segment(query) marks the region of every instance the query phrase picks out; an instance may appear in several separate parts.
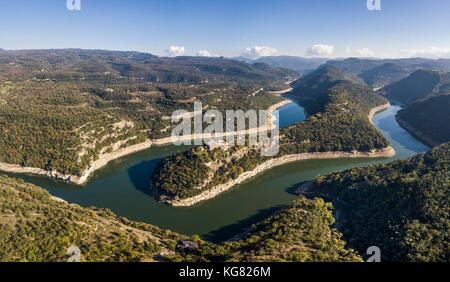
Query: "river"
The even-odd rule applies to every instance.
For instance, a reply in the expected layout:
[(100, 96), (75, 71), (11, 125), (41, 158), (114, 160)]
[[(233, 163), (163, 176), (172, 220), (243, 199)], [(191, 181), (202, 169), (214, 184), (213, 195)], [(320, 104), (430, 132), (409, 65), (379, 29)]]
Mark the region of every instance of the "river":
[[(394, 104), (386, 110), (374, 116), (373, 123), (391, 143), (397, 154), (393, 158), (360, 159), (305, 160), (287, 164), (271, 169), (235, 187), (213, 199), (198, 204), (192, 207), (176, 208), (160, 204), (150, 196), (149, 189), (150, 179), (153, 169), (161, 158), (186, 149), (186, 147), (167, 146), (155, 147), (112, 161), (104, 168), (96, 172), (85, 186), (80, 186), (58, 182), (44, 177), (21, 175), (24, 180), (43, 187), (55, 196), (80, 205), (108, 208), (120, 215), (133, 220), (141, 221), (188, 235), (197, 234), (207, 240), (218, 242), (228, 239), (240, 233), (251, 225), (290, 203), (297, 197), (291, 193), (295, 184), (313, 179), (318, 175), (355, 166), (363, 166), (376, 163), (389, 162), (395, 159), (403, 159), (420, 152), (428, 151), (428, 148), (399, 126), (395, 119), (395, 114), (402, 107)], [(279, 109), (280, 128), (306, 119), (303, 108), (292, 102)]]

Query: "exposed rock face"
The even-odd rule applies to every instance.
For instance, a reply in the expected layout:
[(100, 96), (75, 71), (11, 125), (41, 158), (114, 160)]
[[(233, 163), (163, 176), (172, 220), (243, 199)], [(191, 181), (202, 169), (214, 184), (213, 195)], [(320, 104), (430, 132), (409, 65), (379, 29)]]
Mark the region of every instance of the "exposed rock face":
[(368, 117), (369, 121), (373, 124), (372, 119), (374, 115), (378, 112), (386, 109), (390, 107), (392, 105), (389, 102), (388, 103), (372, 108), (369, 113)]
[[(367, 158), (390, 157), (395, 156), (395, 150), (390, 146), (385, 148), (377, 150), (374, 149), (369, 152), (360, 152), (356, 151), (352, 152), (327, 152), (307, 153), (286, 155), (279, 158), (271, 159), (259, 165), (253, 170), (242, 173), (239, 177), (228, 182), (227, 183), (218, 185), (196, 196), (184, 199), (178, 200), (163, 196), (159, 197), (160, 201), (163, 203), (174, 206), (191, 206), (199, 202), (213, 198), (223, 192), (227, 191), (235, 185), (239, 184), (247, 180), (268, 169), (284, 164), (301, 160), (314, 159), (350, 158)], [(389, 103), (372, 108), (368, 116), (369, 119), (372, 123), (372, 118), (376, 113), (389, 107), (390, 103)]]
[(288, 155), (278, 158), (269, 160), (256, 167), (254, 170), (243, 173), (239, 177), (224, 184), (221, 184), (196, 196), (180, 200), (177, 200), (165, 198), (161, 198), (161, 202), (174, 206), (190, 206), (202, 201), (213, 198), (219, 194), (228, 190), (237, 184), (239, 184), (251, 178), (268, 169), (284, 164), (301, 160), (314, 159), (350, 158), (368, 158), (387, 157), (391, 157), (395, 155), (395, 150), (391, 146), (378, 150), (373, 150), (370, 152), (332, 152), (310, 153), (296, 154)]
[[(132, 145), (125, 148), (119, 148), (124, 142), (123, 141), (119, 141), (117, 146), (112, 146), (118, 148), (112, 152), (108, 153), (105, 152), (101, 154), (97, 160), (93, 161), (90, 167), (83, 172), (80, 176), (63, 174), (54, 170), (50, 171), (39, 168), (30, 167), (26, 167), (16, 164), (0, 163), (0, 170), (5, 172), (20, 173), (43, 175), (56, 179), (74, 183), (80, 185), (85, 183), (93, 172), (107, 165), (107, 163), (111, 161), (133, 153), (147, 149), (154, 145), (164, 145), (173, 143), (172, 136), (160, 139), (150, 140), (137, 144)], [(284, 100), (269, 107), (268, 114), (270, 114), (275, 110), (291, 102), (290, 100)], [(186, 139), (191, 140), (202, 138), (204, 135), (195, 134), (182, 136), (182, 140)], [(262, 128), (253, 128), (255, 129), (246, 130), (247, 135), (248, 134), (255, 131), (257, 132)], [(239, 132), (224, 132), (223, 136), (236, 134)], [(217, 135), (215, 136), (219, 137), (221, 136)]]

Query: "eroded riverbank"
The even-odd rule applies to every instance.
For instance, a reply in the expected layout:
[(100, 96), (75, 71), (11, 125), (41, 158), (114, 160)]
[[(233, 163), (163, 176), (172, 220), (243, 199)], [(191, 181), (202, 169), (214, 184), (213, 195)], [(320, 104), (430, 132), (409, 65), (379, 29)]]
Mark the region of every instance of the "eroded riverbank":
[[(289, 204), (298, 197), (293, 193), (298, 184), (313, 180), (318, 175), (353, 167), (390, 162), (397, 159), (402, 159), (429, 150), (397, 124), (395, 114), (401, 107), (394, 105), (382, 112), (375, 114), (372, 120), (374, 124), (390, 142), (396, 153), (395, 157), (385, 158), (363, 158), (313, 159), (291, 162), (268, 169), (222, 193), (218, 196), (190, 207), (173, 207), (161, 204), (151, 196), (148, 188), (151, 184), (150, 177), (160, 159), (189, 148), (170, 145), (151, 148), (111, 161), (102, 169), (95, 171), (86, 186), (81, 186), (54, 180), (46, 177), (29, 175), (11, 175), (45, 188), (53, 195), (70, 203), (75, 203), (85, 207), (93, 206), (110, 209), (119, 215), (134, 220), (148, 223), (186, 235), (198, 234), (201, 238), (214, 242), (221, 242), (241, 233), (250, 226)], [(280, 124), (288, 126), (304, 119), (302, 107), (292, 103), (280, 108)]]
[[(239, 184), (265, 171), (274, 167), (283, 165), (292, 162), (311, 159), (324, 159), (347, 158), (387, 158), (395, 156), (395, 150), (390, 146), (385, 148), (368, 152), (325, 152), (307, 153), (287, 155), (279, 158), (269, 160), (259, 165), (251, 171), (244, 172), (235, 179), (223, 184), (218, 185), (198, 195), (184, 199), (176, 200), (162, 197), (161, 202), (172, 206), (181, 207), (191, 206), (203, 201), (211, 199)], [(373, 124), (372, 119), (376, 113), (384, 110), (390, 107), (390, 103), (388, 103), (372, 108), (369, 113), (368, 116), (369, 121)]]
[[(110, 161), (115, 160), (134, 153), (148, 149), (153, 146), (161, 146), (174, 143), (172, 137), (167, 137), (165, 138), (150, 140), (124, 148), (120, 148), (109, 153), (104, 153), (100, 155), (98, 159), (92, 162), (89, 168), (84, 171), (80, 176), (61, 173), (55, 170), (45, 170), (40, 168), (30, 167), (24, 167), (17, 164), (0, 163), (0, 171), (11, 173), (30, 174), (40, 175), (80, 185), (86, 183), (89, 177), (96, 171), (106, 166)], [(261, 127), (248, 129), (243, 131), (227, 132), (214, 134), (214, 137), (223, 137), (245, 133), (246, 135), (256, 132), (267, 130), (270, 126), (263, 126)], [(291, 100), (282, 100), (282, 101), (269, 107), (268, 110), (268, 124), (272, 124), (272, 112), (292, 102)], [(177, 140), (192, 140), (211, 137), (210, 135), (200, 134), (192, 134), (190, 135), (184, 135)]]

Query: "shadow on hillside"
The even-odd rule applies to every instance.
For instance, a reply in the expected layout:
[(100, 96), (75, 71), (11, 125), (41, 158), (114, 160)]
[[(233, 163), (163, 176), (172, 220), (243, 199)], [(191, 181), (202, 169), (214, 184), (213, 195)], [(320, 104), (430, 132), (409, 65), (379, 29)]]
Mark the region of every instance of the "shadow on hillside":
[(249, 230), (250, 226), (255, 223), (259, 222), (267, 218), (276, 212), (287, 206), (283, 205), (278, 205), (273, 207), (265, 209), (261, 209), (257, 211), (257, 213), (249, 217), (236, 222), (236, 223), (226, 226), (222, 227), (207, 234), (203, 236), (202, 235), (203, 239), (215, 243), (220, 243), (226, 240), (230, 240), (236, 236), (244, 233)]
[(144, 161), (140, 163), (129, 168), (127, 171), (131, 182), (134, 187), (148, 196), (152, 196), (150, 192), (151, 177), (154, 169), (158, 163), (161, 159), (156, 159), (148, 161)]

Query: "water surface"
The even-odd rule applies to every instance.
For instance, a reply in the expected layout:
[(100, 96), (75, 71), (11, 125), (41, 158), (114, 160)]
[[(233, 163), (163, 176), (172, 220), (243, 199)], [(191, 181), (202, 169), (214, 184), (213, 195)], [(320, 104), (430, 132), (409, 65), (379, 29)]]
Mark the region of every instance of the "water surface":
[[(105, 168), (95, 172), (88, 184), (82, 187), (75, 185), (57, 182), (43, 177), (23, 176), (25, 180), (46, 188), (53, 195), (83, 206), (92, 206), (109, 208), (119, 215), (135, 220), (142, 221), (185, 234), (197, 234), (205, 239), (217, 242), (229, 239), (251, 225), (290, 203), (297, 197), (291, 193), (295, 184), (313, 179), (318, 175), (355, 166), (362, 166), (406, 158), (420, 152), (428, 151), (428, 148), (402, 129), (395, 120), (395, 114), (400, 109), (400, 105), (393, 105), (386, 110), (375, 115), (373, 121), (375, 125), (391, 143), (397, 153), (395, 157), (372, 159), (346, 159), (304, 160), (273, 168), (235, 187), (213, 199), (200, 203), (192, 207), (176, 208), (159, 204), (149, 193), (150, 178), (154, 168), (161, 158), (186, 149), (186, 147), (166, 146), (156, 147), (110, 162)], [(280, 107), (280, 128), (305, 119), (303, 108), (294, 103)]]

